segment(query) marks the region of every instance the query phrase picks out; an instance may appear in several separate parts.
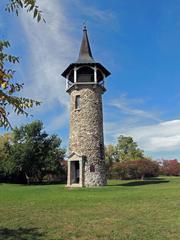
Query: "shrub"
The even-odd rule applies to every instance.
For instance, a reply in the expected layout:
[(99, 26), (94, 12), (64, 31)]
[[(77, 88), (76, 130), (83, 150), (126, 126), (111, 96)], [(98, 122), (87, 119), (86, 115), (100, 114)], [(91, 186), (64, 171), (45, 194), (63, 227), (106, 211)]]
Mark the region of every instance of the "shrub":
[(154, 177), (159, 175), (159, 166), (158, 162), (145, 158), (142, 159), (134, 161), (129, 161), (114, 163), (112, 169), (112, 176), (113, 178), (128, 179), (140, 179), (140, 177), (143, 181), (144, 177)]
[(176, 176), (180, 175), (180, 162), (179, 162), (175, 159), (173, 160), (163, 160), (161, 168), (161, 174), (168, 176)]

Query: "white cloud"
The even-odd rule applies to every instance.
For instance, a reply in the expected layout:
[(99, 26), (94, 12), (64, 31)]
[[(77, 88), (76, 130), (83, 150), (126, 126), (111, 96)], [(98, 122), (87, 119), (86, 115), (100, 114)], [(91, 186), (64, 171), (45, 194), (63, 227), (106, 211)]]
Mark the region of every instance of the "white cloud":
[(42, 106), (34, 111), (43, 114), (47, 114), (56, 109), (54, 108), (62, 109), (62, 111), (59, 115), (55, 117), (57, 119), (52, 118), (52, 122), (48, 125), (53, 127), (51, 129), (58, 128), (66, 122), (60, 120), (58, 125), (56, 120), (62, 118), (67, 120), (67, 111), (69, 104), (68, 95), (65, 91), (65, 80), (61, 76), (62, 72), (73, 59), (71, 58), (76, 56), (74, 51), (76, 48), (68, 26), (70, 25), (69, 21), (66, 17), (64, 11), (63, 4), (57, 0), (50, 1), (48, 0), (40, 1), (40, 8), (43, 12), (43, 15), (46, 20), (46, 23), (42, 22), (38, 23), (34, 20), (26, 13), (22, 13), (21, 18), (21, 23), (25, 32), (25, 35), (27, 39), (27, 45), (29, 48), (29, 61), (28, 74), (23, 73), (27, 78), (24, 90), (24, 94), (29, 97), (43, 101)]
[(162, 151), (171, 151), (178, 150), (180, 146), (180, 120), (170, 120), (172, 121), (167, 121), (152, 125), (142, 127), (138, 127), (127, 131), (127, 135), (128, 134), (134, 137), (137, 142), (138, 140), (138, 142), (144, 150), (153, 152)]
[(117, 108), (117, 110), (120, 110), (120, 114), (110, 121), (105, 123), (105, 136), (106, 144), (113, 143), (117, 142), (117, 137), (120, 135), (132, 136), (134, 139), (145, 152), (146, 153), (158, 156), (163, 155), (167, 155), (170, 153), (176, 155), (180, 148), (180, 119), (165, 121), (160, 120), (160, 112), (154, 111), (147, 111), (140, 109), (139, 105), (144, 104), (144, 100), (140, 99), (129, 99), (126, 95), (122, 95), (117, 99), (112, 100), (109, 105)]
[(115, 123), (111, 123), (105, 124), (106, 134), (108, 135), (107, 138), (107, 143), (110, 143), (110, 141), (116, 141), (117, 137), (121, 134), (121, 135), (132, 136), (134, 139), (145, 152), (151, 154), (156, 153), (160, 153), (165, 152), (163, 154), (167, 153), (168, 152), (177, 152), (180, 148), (180, 120), (178, 119), (176, 120), (166, 121), (159, 123), (150, 125), (142, 126), (136, 126), (128, 128), (128, 126), (122, 125), (117, 122)]
[(141, 118), (151, 119), (155, 121), (160, 121), (159, 114), (159, 112), (151, 111), (147, 111), (134, 107), (134, 105), (141, 103), (143, 103), (143, 100), (141, 99), (129, 99), (123, 94), (117, 99), (112, 100), (109, 104), (110, 105), (119, 109), (122, 113), (134, 116)]

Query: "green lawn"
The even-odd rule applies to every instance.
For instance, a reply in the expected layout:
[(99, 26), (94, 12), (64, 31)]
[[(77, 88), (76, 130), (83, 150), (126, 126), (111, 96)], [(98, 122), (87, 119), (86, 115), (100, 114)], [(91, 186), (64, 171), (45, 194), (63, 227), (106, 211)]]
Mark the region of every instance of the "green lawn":
[(160, 178), (159, 180), (147, 181), (110, 181), (109, 186), (101, 188), (77, 189), (67, 189), (62, 185), (26, 186), (20, 185), (0, 184), (0, 240), (39, 240), (43, 239), (50, 240), (93, 240), (97, 239), (106, 240), (174, 240), (180, 240), (180, 177), (172, 178)]

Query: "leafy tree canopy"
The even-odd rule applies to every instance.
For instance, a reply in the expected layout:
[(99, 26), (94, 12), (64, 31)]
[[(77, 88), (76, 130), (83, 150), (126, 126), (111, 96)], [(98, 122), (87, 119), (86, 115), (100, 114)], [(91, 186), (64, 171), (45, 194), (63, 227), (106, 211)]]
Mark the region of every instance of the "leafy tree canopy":
[(9, 143), (12, 142), (13, 137), (12, 134), (8, 133), (7, 133), (3, 135), (0, 135), (0, 176), (5, 176), (11, 173), (12, 169), (13, 169), (14, 165), (9, 159), (9, 152), (7, 151)]
[(15, 12), (18, 17), (19, 9), (23, 9), (23, 8), (27, 10), (27, 12), (32, 12), (33, 10), (33, 18), (37, 19), (38, 23), (41, 19), (43, 19), (43, 21), (45, 21), (44, 18), (42, 18), (42, 12), (43, 11), (39, 10), (39, 6), (37, 6), (37, 1), (35, 0), (9, 0), (6, 5), (5, 10), (9, 12)]
[(106, 168), (109, 176), (109, 173), (110, 175), (112, 169), (113, 163), (118, 161), (118, 158), (116, 148), (114, 145), (110, 144), (106, 146), (105, 147), (105, 158)]
[(179, 163), (177, 159), (173, 159), (175, 160), (163, 160), (161, 168), (161, 174), (169, 176), (176, 176), (180, 175), (180, 161)]
[(136, 142), (134, 142), (133, 138), (129, 136), (125, 136), (121, 135), (118, 138), (118, 142), (116, 146), (117, 156), (120, 162), (126, 161), (129, 160), (138, 160), (142, 158), (143, 158), (144, 154), (143, 150), (141, 150), (138, 146)]
[(114, 164), (113, 165), (112, 171), (116, 178), (117, 177), (118, 177), (122, 179), (139, 179), (144, 180), (144, 177), (155, 177), (159, 175), (159, 166), (158, 162), (152, 160), (148, 158), (143, 158), (143, 159), (131, 161), (118, 162)]
[(38, 181), (42, 181), (43, 177), (48, 174), (56, 174), (60, 175), (63, 171), (62, 164), (63, 158), (64, 160), (65, 150), (61, 146), (61, 139), (55, 135), (49, 136), (43, 129), (43, 123), (40, 121), (35, 121), (31, 123), (23, 126), (19, 128), (16, 127), (13, 131), (13, 138), (11, 142), (6, 146), (6, 152), (8, 152), (8, 162), (14, 163), (10, 165), (12, 166), (11, 173), (18, 176), (19, 175), (24, 176), (28, 183), (32, 179)]

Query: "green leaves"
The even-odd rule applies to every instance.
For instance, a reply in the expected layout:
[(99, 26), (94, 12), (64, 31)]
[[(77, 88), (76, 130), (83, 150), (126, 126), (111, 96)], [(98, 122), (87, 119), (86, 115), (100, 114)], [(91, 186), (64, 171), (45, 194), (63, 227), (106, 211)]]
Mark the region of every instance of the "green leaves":
[(128, 137), (121, 135), (118, 138), (118, 142), (116, 148), (117, 149), (117, 153), (119, 161), (136, 160), (143, 158), (144, 152), (143, 150), (139, 149), (137, 144), (138, 143), (134, 142), (133, 138), (128, 136)]
[[(8, 155), (6, 158), (6, 163), (13, 163), (11, 173), (17, 176), (20, 174), (26, 176), (28, 183), (30, 179), (33, 181), (42, 181), (44, 176), (49, 174), (53, 175), (60, 175), (64, 171), (61, 164), (64, 159), (65, 151), (61, 146), (61, 139), (55, 135), (49, 136), (43, 129), (43, 123), (40, 121), (36, 121), (22, 126), (13, 130), (13, 139), (11, 136), (11, 143), (8, 147)], [(0, 136), (0, 151), (0, 164), (1, 169), (1, 159), (3, 159), (5, 155), (4, 145), (5, 144), (1, 144), (1, 141), (6, 142), (9, 136), (5, 135), (2, 137)], [(5, 169), (3, 171), (8, 174)], [(1, 145), (3, 145), (2, 149)]]
[(134, 142), (133, 138), (129, 136), (125, 136), (121, 135), (118, 137), (118, 141), (116, 145), (111, 145), (111, 144), (105, 147), (105, 157), (107, 165), (111, 166), (113, 162), (123, 162), (131, 160), (138, 160), (143, 158), (144, 156), (144, 151), (139, 148), (136, 142)]
[(45, 23), (45, 19), (42, 16), (42, 11), (40, 11), (38, 6), (36, 4), (36, 0), (10, 0), (8, 4), (6, 6), (5, 10), (9, 12), (15, 12), (18, 17), (19, 10), (20, 8), (23, 9), (23, 8), (27, 10), (27, 12), (33, 12), (33, 18), (37, 20), (37, 22), (40, 22), (42, 19)]
[(13, 64), (19, 63), (19, 58), (15, 56), (7, 54), (3, 50), (9, 47), (10, 47), (10, 43), (7, 41), (0, 41), (0, 127), (8, 128), (12, 128), (8, 118), (9, 112), (8, 110), (10, 106), (14, 112), (18, 115), (23, 115), (27, 116), (30, 114), (25, 110), (34, 107), (32, 106), (36, 106), (40, 105), (40, 102), (38, 101), (26, 98), (15, 96), (13, 96), (23, 88), (23, 84), (16, 83), (15, 84), (13, 80), (15, 72), (14, 70), (10, 68), (6, 69), (5, 66)]

